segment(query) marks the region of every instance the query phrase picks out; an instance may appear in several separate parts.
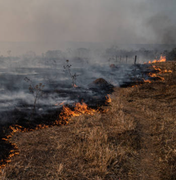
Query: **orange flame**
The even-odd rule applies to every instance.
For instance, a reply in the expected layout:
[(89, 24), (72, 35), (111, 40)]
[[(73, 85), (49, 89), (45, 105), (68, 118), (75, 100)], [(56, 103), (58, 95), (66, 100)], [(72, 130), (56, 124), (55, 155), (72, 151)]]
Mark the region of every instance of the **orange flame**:
[[(163, 81), (165, 80), (164, 77), (158, 76), (155, 74), (150, 73), (149, 76), (152, 77), (156, 77)], [(160, 72), (160, 74), (161, 74), (161, 73)]]
[(149, 73), (149, 76), (152, 77), (156, 77), (158, 76), (154, 73)]
[(152, 81), (148, 80), (143, 79), (144, 82), (147, 83), (152, 83), (150, 82)]
[(63, 106), (65, 102), (64, 100), (62, 103), (56, 103), (55, 106), (59, 106), (57, 105)]
[(78, 87), (75, 83), (73, 86), (74, 87), (76, 87), (74, 88)]
[(155, 71), (160, 71), (157, 73), (161, 74), (164, 72), (160, 69), (160, 68), (153, 65), (153, 67)]
[(139, 87), (141, 84), (137, 85), (130, 86), (133, 88), (136, 87)]
[[(161, 80), (163, 81), (166, 79), (164, 77), (158, 76), (156, 75), (158, 74), (168, 73), (172, 73), (174, 71), (170, 70), (163, 70), (153, 65), (152, 66), (155, 71), (158, 71), (157, 74), (155, 73), (150, 73), (148, 74), (150, 78), (151, 77), (157, 77)], [(154, 59), (156, 60), (150, 61), (147, 63), (151, 64), (159, 62), (166, 62), (166, 57), (164, 56), (160, 56), (160, 59), (158, 60)], [(148, 80), (143, 79), (144, 82), (147, 83), (152, 83), (150, 82), (152, 81)], [(133, 85), (132, 88), (140, 86), (142, 84), (138, 85)], [(145, 62), (144, 64), (146, 64)]]
[(154, 70), (159, 71), (160, 75), (162, 73), (172, 73), (174, 71), (170, 70), (162, 70), (159, 68), (153, 65)]
[[(63, 106), (63, 109), (59, 116), (59, 121), (61, 120), (68, 121), (68, 119), (72, 118), (70, 117), (80, 116), (82, 114), (87, 114), (92, 115), (97, 112), (99, 112), (99, 110), (92, 109), (88, 107), (86, 103), (83, 102), (82, 104), (80, 103), (76, 103), (74, 110), (71, 110), (69, 107)], [(56, 124), (58, 124), (57, 121)]]
[(166, 62), (166, 56), (163, 56), (161, 55), (159, 60), (156, 60), (156, 59), (152, 61), (149, 61), (148, 64), (151, 64), (159, 62)]
[(63, 106), (65, 102), (63, 102), (58, 105)]
[(109, 94), (107, 94), (106, 99), (106, 103), (108, 104), (112, 102), (112, 100)]
[[(7, 136), (5, 137), (7, 138), (2, 138), (2, 140), (7, 141), (13, 146), (13, 147), (12, 151), (11, 149), (9, 155), (7, 159), (4, 159), (0, 160), (0, 169), (1, 169), (6, 166), (6, 164), (11, 162), (11, 158), (19, 154), (17, 145), (11, 142), (10, 139), (13, 135), (13, 134), (17, 132), (22, 132), (33, 131), (35, 130), (47, 128), (55, 125), (68, 124), (68, 120), (72, 117), (77, 116), (79, 116), (83, 114), (93, 115), (96, 113), (104, 113), (108, 111), (109, 110), (99, 110), (101, 109), (96, 110), (91, 108), (89, 108), (87, 104), (83, 102), (84, 103), (76, 103), (75, 106), (74, 110), (71, 110), (69, 107), (63, 106), (63, 109), (59, 116), (58, 120), (57, 120), (51, 125), (45, 125), (40, 124), (33, 129), (30, 129), (24, 128), (21, 126), (20, 125), (10, 126), (9, 129), (11, 129), (11, 134)], [(111, 100), (109, 94), (108, 96), (108, 103)]]
[(163, 70), (164, 73), (172, 73), (174, 71), (170, 70)]

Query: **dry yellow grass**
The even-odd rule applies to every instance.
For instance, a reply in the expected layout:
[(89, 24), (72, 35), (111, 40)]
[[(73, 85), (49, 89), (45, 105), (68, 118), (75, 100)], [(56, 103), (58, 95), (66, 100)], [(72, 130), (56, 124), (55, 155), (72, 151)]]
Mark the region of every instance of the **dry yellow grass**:
[(176, 180), (176, 103), (176, 62), (157, 63), (157, 66), (173, 70), (173, 74), (164, 74), (165, 82), (157, 81), (150, 84), (146, 83), (141, 86), (132, 88), (131, 87), (122, 89), (116, 88), (112, 96), (112, 102), (107, 108), (110, 110), (104, 114), (96, 114), (93, 116), (86, 115), (72, 118), (67, 126), (57, 127), (53, 127), (32, 132), (22, 133), (17, 133), (12, 137), (11, 141), (17, 144), (20, 154), (12, 158), (12, 162), (3, 169), (3, 173), (0, 177), (4, 180), (27, 180), (38, 179), (42, 180), (77, 179), (90, 179), (101, 180), (105, 179), (134, 180), (160, 180)]

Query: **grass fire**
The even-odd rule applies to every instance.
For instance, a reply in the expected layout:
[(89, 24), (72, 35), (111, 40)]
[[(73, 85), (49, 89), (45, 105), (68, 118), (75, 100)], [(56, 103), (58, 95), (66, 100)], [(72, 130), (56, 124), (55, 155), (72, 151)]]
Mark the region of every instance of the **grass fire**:
[[(160, 111), (159, 107), (164, 108), (167, 104), (165, 98), (166, 97), (175, 95), (170, 93), (174, 91), (175, 64), (171, 62), (155, 62), (148, 66), (148, 70), (144, 69), (147, 78), (146, 80), (141, 77), (141, 85), (137, 81), (131, 90), (129, 85), (126, 89), (114, 88), (112, 95), (107, 94), (104, 99), (104, 107), (91, 108), (89, 105), (82, 101), (68, 106), (63, 102), (54, 104), (57, 107), (62, 107), (55, 120), (49, 123), (44, 123), (36, 125), (32, 127), (24, 125), (24, 126), (18, 124), (10, 125), (7, 135), (1, 139), (6, 144), (10, 144), (9, 152), (7, 156), (1, 159), (1, 177), (16, 178), (30, 177), (30, 174), (27, 172), (19, 176), (17, 169), (19, 168), (18, 161), (23, 166), (23, 160), (26, 153), (32, 152), (36, 151), (36, 145), (42, 148), (42, 142), (46, 140), (50, 143), (45, 147), (49, 157), (54, 161), (54, 172), (53, 176), (56, 178), (67, 179), (70, 173), (75, 177), (79, 174), (80, 178), (89, 177), (94, 177), (90, 172), (95, 172), (100, 177), (107, 179), (112, 175), (118, 178), (125, 179), (129, 176), (128, 171), (133, 171), (130, 176), (134, 178), (142, 175), (142, 171), (134, 171), (133, 168), (141, 169), (145, 172), (149, 168), (153, 168), (158, 172), (154, 173), (152, 169), (147, 176), (153, 178), (161, 176), (166, 177), (174, 177), (174, 166), (168, 158), (174, 158), (174, 149), (175, 135), (173, 129), (174, 117), (173, 110), (175, 101), (172, 102), (171, 108), (166, 114), (156, 115), (149, 111), (152, 101), (147, 103), (142, 97), (149, 92), (153, 96), (161, 94), (164, 104), (156, 108), (158, 114)], [(57, 167), (56, 160), (56, 156), (52, 157), (47, 149), (50, 145), (53, 149), (55, 154), (60, 154), (66, 150), (70, 160), (66, 164), (66, 159), (65, 155), (59, 156), (57, 159), (60, 163)], [(142, 161), (146, 159), (147, 163), (142, 164), (142, 167), (138, 167), (138, 160), (134, 157), (129, 157), (127, 153), (136, 154)], [(151, 118), (154, 120), (148, 124), (137, 118), (142, 116), (143, 111), (147, 112), (146, 119)], [(33, 172), (31, 177), (35, 177), (33, 167), (39, 168), (34, 159), (27, 166), (31, 169), (29, 172)], [(161, 145), (172, 134), (172, 141), (164, 149), (160, 151)], [(72, 168), (71, 167), (74, 163), (79, 164), (79, 169), (87, 166), (87, 170), (78, 172)], [(155, 139), (162, 130), (163, 133), (172, 131), (163, 139)], [(153, 155), (144, 154), (148, 152), (147, 150), (141, 157), (141, 151), (143, 151), (143, 143)], [(136, 109), (136, 118), (135, 114), (131, 116), (127, 112), (132, 112), (134, 108), (140, 105), (142, 110)], [(153, 135), (149, 137), (140, 134), (142, 130), (143, 132), (151, 131)], [(55, 149), (51, 143), (55, 142), (58, 136), (57, 142), (61, 144)], [(153, 164), (153, 157), (158, 157), (158, 164)], [(127, 159), (136, 163), (134, 164), (124, 163)], [(32, 142), (28, 141), (35, 136), (38, 138)], [(160, 119), (161, 117), (165, 117), (169, 116), (170, 120)], [(36, 176), (42, 178), (42, 171), (38, 171), (41, 173)], [(119, 162), (122, 165), (114, 171)], [(149, 141), (158, 143), (158, 145), (149, 143)], [(138, 139), (138, 138), (145, 138), (144, 142)], [(169, 146), (171, 154), (167, 155)], [(152, 92), (151, 87), (154, 87), (156, 91)], [(100, 81), (108, 85), (102, 78)], [(88, 171), (94, 166), (95, 170)], [(142, 128), (138, 129), (138, 122)], [(30, 156), (36, 159), (35, 154)], [(46, 166), (51, 163), (47, 160)], [(165, 171), (160, 171), (165, 166)], [(155, 121), (157, 117), (161, 121)], [(155, 101), (156, 107), (159, 102)], [(166, 86), (168, 90), (163, 91)], [(81, 158), (85, 161), (80, 162)], [(49, 140), (50, 137), (55, 139)], [(56, 171), (58, 166), (59, 172)], [(84, 176), (81, 172), (85, 172)], [(34, 145), (35, 141), (38, 144)], [(129, 152), (128, 148), (132, 149)], [(143, 104), (145, 101), (145, 107)], [(76, 142), (71, 142), (73, 140)], [(14, 166), (16, 170), (14, 171)]]
[(13, 0), (0, 1), (0, 17), (1, 21), (0, 36), (0, 180), (145, 180), (176, 180), (176, 35), (176, 22), (175, 13), (176, 1), (172, 0), (132, 0), (95, 0), (86, 1), (82, 0), (50, 0), (34, 1), (24, 0), (19, 3)]

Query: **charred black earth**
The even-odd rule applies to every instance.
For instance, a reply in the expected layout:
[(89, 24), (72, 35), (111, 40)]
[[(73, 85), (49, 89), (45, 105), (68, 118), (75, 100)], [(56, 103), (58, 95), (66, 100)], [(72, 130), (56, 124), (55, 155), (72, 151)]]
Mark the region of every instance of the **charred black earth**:
[[(2, 97), (0, 100), (0, 106), (2, 106), (0, 114), (1, 121), (0, 132), (1, 145), (0, 146), (1, 153), (0, 154), (0, 159), (6, 159), (9, 155), (10, 150), (14, 147), (7, 141), (1, 140), (11, 133), (9, 126), (19, 125), (27, 129), (34, 129), (38, 124), (52, 125), (55, 120), (58, 119), (63, 105), (73, 108), (76, 102), (85, 102), (89, 107), (97, 109), (99, 107), (105, 104), (107, 94), (112, 94), (114, 86), (125, 87), (131, 86), (137, 83), (142, 83), (144, 78), (150, 78), (146, 75), (152, 71), (148, 69), (149, 65), (147, 64), (138, 64), (134, 65), (122, 64), (111, 67), (107, 65), (102, 67), (92, 66), (85, 69), (81, 68), (76, 68), (72, 70), (76, 71), (78, 75), (76, 81), (76, 87), (73, 87), (71, 83), (71, 78), (60, 69), (40, 68), (34, 68), (28, 69), (24, 68), (8, 69), (8, 72), (2, 69), (0, 78), (2, 83), (1, 84), (2, 90), (1, 88)], [(30, 86), (34, 87), (41, 83), (46, 86), (41, 90), (42, 96), (38, 99), (35, 109), (34, 111), (34, 102), (35, 98), (31, 92), (30, 94)], [(29, 78), (29, 81), (25, 82), (25, 78)], [(58, 104), (62, 103), (62, 105)]]

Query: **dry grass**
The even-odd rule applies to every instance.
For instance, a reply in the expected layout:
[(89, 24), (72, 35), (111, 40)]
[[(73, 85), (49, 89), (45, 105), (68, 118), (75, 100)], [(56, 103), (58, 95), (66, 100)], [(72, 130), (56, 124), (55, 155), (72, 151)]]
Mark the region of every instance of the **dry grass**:
[(146, 84), (134, 88), (116, 89), (112, 96), (113, 100), (109, 107), (109, 111), (105, 114), (96, 114), (93, 116), (86, 115), (78, 117), (72, 118), (69, 125), (60, 127), (53, 127), (32, 132), (24, 133), (17, 133), (12, 137), (12, 141), (18, 145), (20, 153), (19, 156), (15, 156), (10, 164), (3, 170), (3, 174), (0, 177), (4, 180), (10, 179), (15, 180), (38, 179), (47, 180), (53, 179), (57, 180), (62, 179), (90, 179), (101, 180), (105, 179), (136, 180), (151, 180), (155, 179), (172, 180), (176, 179), (176, 113), (176, 69), (175, 62), (171, 63), (161, 63), (157, 65), (163, 68), (173, 69), (174, 71), (172, 75), (165, 74), (165, 82), (155, 82), (151, 84)]

